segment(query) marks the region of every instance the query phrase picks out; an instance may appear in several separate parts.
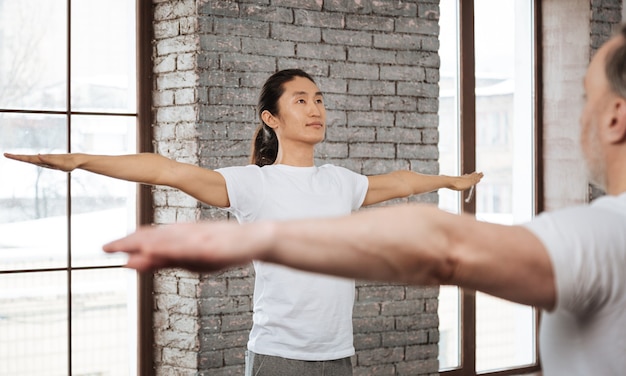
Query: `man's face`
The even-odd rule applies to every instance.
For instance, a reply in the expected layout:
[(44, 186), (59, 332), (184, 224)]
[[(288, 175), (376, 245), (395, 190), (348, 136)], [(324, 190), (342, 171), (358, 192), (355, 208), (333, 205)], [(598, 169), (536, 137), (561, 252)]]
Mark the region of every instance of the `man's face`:
[(605, 74), (605, 65), (607, 54), (621, 41), (616, 37), (611, 40), (601, 47), (593, 58), (589, 66), (584, 80), (585, 98), (585, 105), (580, 119), (581, 125), (581, 144), (582, 150), (586, 163), (590, 181), (595, 184), (604, 189), (606, 188), (606, 156), (602, 141), (601, 126), (611, 121), (611, 113), (609, 112), (610, 102), (610, 98), (615, 95), (611, 90)]
[(279, 113), (274, 116), (280, 121), (275, 129), (280, 141), (292, 140), (315, 144), (320, 142), (324, 139), (325, 131), (326, 113), (322, 95), (317, 86), (305, 77), (296, 77), (283, 85), (284, 91), (279, 100)]

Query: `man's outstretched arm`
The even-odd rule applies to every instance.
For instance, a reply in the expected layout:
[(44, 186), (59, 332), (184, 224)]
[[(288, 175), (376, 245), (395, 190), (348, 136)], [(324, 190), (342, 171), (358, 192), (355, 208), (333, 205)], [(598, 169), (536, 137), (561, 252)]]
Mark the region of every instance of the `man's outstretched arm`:
[(105, 246), (105, 251), (122, 251), (130, 253), (129, 266), (142, 270), (173, 266), (209, 271), (246, 263), (254, 259), (281, 264), (299, 269), (351, 278), (425, 285), (449, 284), (477, 290), (516, 302), (551, 309), (555, 303), (555, 285), (550, 259), (542, 243), (526, 228), (519, 226), (505, 226), (476, 221), (473, 217), (453, 215), (442, 211), (431, 205), (413, 204), (370, 209), (346, 217), (279, 222), (263, 222), (240, 225), (226, 222), (208, 222), (197, 224), (170, 225), (159, 228), (143, 229), (125, 238)]

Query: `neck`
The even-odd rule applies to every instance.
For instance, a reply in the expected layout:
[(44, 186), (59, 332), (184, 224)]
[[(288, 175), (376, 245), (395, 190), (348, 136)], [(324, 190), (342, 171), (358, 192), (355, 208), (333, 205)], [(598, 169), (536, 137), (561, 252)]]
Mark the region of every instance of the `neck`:
[(280, 164), (298, 167), (309, 167), (314, 166), (314, 145), (299, 143), (298, 145), (288, 144), (284, 146), (280, 142), (278, 152), (275, 164)]
[(612, 156), (606, 157), (611, 162), (607, 164), (606, 194), (617, 195), (626, 192), (626, 163), (622, 162), (626, 160), (626, 148), (622, 148), (619, 152)]

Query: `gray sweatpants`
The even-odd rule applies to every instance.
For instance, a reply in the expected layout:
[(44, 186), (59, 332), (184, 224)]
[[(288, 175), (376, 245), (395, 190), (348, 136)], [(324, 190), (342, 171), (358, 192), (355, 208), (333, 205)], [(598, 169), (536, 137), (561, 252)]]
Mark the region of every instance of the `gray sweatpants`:
[(352, 366), (350, 357), (335, 360), (323, 361), (308, 361), (288, 359), (279, 357), (257, 354), (247, 350), (245, 360), (245, 376), (353, 376)]

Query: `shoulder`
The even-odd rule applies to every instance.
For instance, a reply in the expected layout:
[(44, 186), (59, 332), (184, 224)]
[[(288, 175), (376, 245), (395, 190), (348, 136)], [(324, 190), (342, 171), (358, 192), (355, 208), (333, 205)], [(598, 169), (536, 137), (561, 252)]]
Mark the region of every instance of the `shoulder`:
[(608, 197), (599, 198), (591, 204), (572, 207), (542, 214), (526, 226), (543, 242), (552, 262), (556, 280), (558, 301), (557, 306), (579, 314), (586, 314), (608, 302), (615, 286), (624, 284), (626, 276), (621, 269), (626, 262), (626, 195)]

